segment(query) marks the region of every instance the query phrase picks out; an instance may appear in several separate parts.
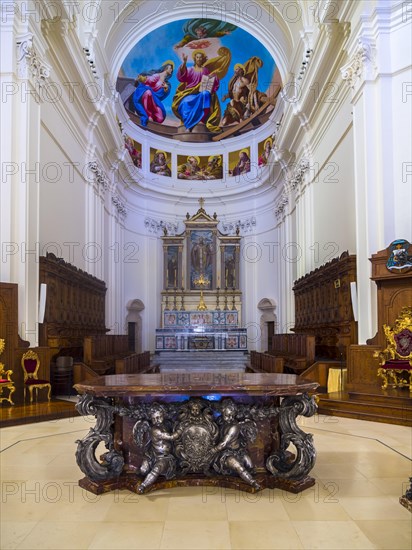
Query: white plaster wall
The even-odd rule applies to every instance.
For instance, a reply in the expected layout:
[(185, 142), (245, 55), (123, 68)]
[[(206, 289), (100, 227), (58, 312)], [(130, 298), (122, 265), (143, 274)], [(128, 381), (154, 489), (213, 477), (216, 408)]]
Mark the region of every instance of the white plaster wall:
[[(40, 133), (40, 171), (41, 175), (40, 184), (40, 255), (45, 256), (47, 252), (51, 252), (83, 270), (85, 266), (85, 222), (86, 218), (85, 199), (86, 184), (78, 170), (73, 167), (74, 159), (67, 153), (74, 150), (66, 132), (61, 132), (57, 135), (52, 135), (47, 127), (43, 123)], [(63, 138), (59, 143), (58, 138)]]
[(330, 137), (326, 142), (329, 146), (329, 153), (328, 160), (313, 183), (313, 207), (314, 243), (307, 243), (309, 253), (313, 254), (313, 264), (315, 268), (339, 256), (342, 252), (347, 250), (352, 254), (356, 253), (356, 238), (353, 153), (353, 133), (351, 127), (341, 140), (336, 142)]
[(385, 154), (386, 144), (396, 141), (396, 145), (391, 156), (392, 164), (392, 173), (388, 172), (387, 177), (393, 185), (393, 193), (389, 192), (385, 195), (385, 207), (386, 213), (385, 217), (384, 236), (386, 245), (398, 238), (404, 238), (412, 242), (412, 135), (411, 131), (412, 109), (412, 71), (410, 67), (393, 76), (390, 83), (392, 102), (387, 105), (388, 117), (392, 122), (392, 133), (383, 136), (382, 154)]

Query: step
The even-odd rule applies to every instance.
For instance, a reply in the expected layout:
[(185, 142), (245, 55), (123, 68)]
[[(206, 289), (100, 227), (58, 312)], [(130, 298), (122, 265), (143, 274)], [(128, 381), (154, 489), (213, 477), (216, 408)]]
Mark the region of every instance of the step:
[(181, 373), (196, 372), (205, 373), (228, 372), (245, 372), (245, 367), (239, 367), (233, 366), (225, 368), (215, 368), (199, 369), (197, 366), (184, 368), (180, 367), (169, 367), (159, 366), (159, 373)]
[(377, 396), (376, 402), (372, 400), (372, 395), (368, 396), (369, 399), (365, 401), (358, 399), (351, 399), (351, 395), (348, 393), (335, 392), (334, 394), (318, 395), (318, 412), (322, 414), (375, 421), (409, 426), (412, 425), (412, 409), (409, 402), (406, 406), (402, 398), (397, 400), (390, 398), (383, 400), (384, 396)]
[(412, 420), (408, 419), (393, 417), (395, 416), (354, 411), (333, 409), (328, 407), (326, 408), (319, 406), (318, 409), (318, 413), (328, 416), (334, 416), (348, 418), (392, 424), (412, 427)]
[(395, 405), (402, 406), (407, 406), (412, 407), (412, 398), (410, 393), (408, 389), (404, 388), (405, 396), (399, 396), (399, 394), (391, 394), (391, 390), (387, 391), (385, 396), (384, 392), (383, 394), (377, 394), (372, 392), (368, 393), (361, 391), (348, 391), (349, 396), (351, 400), (358, 401), (378, 403), (385, 403), (385, 404), (389, 401)]

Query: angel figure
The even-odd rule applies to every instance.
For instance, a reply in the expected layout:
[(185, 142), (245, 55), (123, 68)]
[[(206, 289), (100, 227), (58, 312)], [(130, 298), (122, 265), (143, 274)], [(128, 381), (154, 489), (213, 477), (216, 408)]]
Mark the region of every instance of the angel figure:
[(220, 442), (211, 450), (218, 455), (213, 466), (216, 471), (222, 475), (231, 475), (236, 474), (258, 491), (261, 487), (258, 482), (254, 479), (249, 470), (253, 469), (252, 461), (246, 449), (247, 441), (254, 441), (257, 435), (257, 428), (255, 423), (250, 420), (239, 421), (236, 419), (237, 407), (233, 400), (229, 398), (222, 401), (222, 414), (219, 421), (220, 425)]
[[(136, 491), (143, 493), (146, 488), (150, 486), (162, 475), (168, 479), (175, 477), (176, 471), (176, 460), (172, 453), (172, 442), (178, 438), (179, 434), (169, 432), (165, 424), (165, 410), (160, 404), (154, 403), (150, 408), (149, 412), (151, 425), (145, 420), (139, 420), (135, 425), (133, 429), (133, 435), (136, 442), (140, 447), (145, 446), (145, 456), (140, 469), (140, 473), (146, 476)], [(146, 444), (143, 443), (146, 438)], [(147, 433), (148, 437), (144, 438)]]

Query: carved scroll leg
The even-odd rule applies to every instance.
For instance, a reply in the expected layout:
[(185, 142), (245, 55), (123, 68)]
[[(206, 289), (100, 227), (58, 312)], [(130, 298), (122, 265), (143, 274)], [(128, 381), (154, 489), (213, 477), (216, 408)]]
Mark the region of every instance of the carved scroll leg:
[[(76, 460), (79, 467), (84, 474), (92, 481), (98, 481), (110, 479), (119, 476), (123, 469), (124, 463), (124, 459), (122, 455), (114, 449), (113, 442), (113, 421), (115, 409), (108, 400), (102, 399), (97, 399), (87, 394), (80, 397), (79, 401), (76, 407), (80, 414), (85, 415), (94, 415), (96, 418), (96, 426), (90, 429), (89, 433), (81, 440), (77, 440), (78, 446), (76, 453)], [(95, 452), (100, 442), (104, 442), (106, 447), (109, 451), (102, 456), (103, 462), (101, 463), (96, 459)]]
[[(314, 447), (312, 434), (306, 434), (297, 426), (296, 419), (299, 414), (308, 417), (312, 416), (316, 410), (316, 404), (314, 398), (310, 398), (306, 395), (288, 397), (283, 400), (280, 408), (279, 417), (279, 422), (281, 434), (280, 445), (280, 449), (269, 457), (266, 462), (266, 467), (274, 476), (283, 478), (296, 479), (302, 479), (308, 474), (315, 464), (316, 458), (316, 452)], [(290, 454), (286, 451), (291, 443), (296, 447), (296, 458), (292, 463), (290, 460)]]

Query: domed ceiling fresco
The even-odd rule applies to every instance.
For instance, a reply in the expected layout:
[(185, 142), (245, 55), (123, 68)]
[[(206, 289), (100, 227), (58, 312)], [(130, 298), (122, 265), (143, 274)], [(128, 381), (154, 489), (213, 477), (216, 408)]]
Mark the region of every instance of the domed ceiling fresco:
[(233, 24), (213, 19), (188, 19), (172, 22), (158, 28), (139, 40), (125, 58), (117, 79), (117, 88), (131, 120), (138, 126), (161, 136), (182, 141), (202, 143), (221, 140), (246, 133), (257, 128), (268, 120), (281, 87), (281, 80), (275, 61), (265, 47), (249, 33)]

